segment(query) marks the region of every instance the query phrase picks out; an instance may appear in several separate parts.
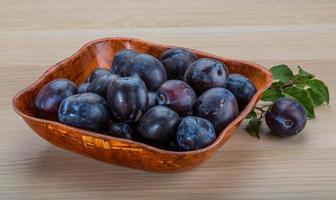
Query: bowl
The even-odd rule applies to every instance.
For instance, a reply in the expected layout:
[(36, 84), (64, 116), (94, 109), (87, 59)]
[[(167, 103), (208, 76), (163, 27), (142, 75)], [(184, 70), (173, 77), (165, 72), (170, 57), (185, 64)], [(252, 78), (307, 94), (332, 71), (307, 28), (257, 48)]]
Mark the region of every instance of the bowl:
[(187, 170), (199, 165), (215, 153), (233, 134), (235, 130), (260, 99), (262, 94), (272, 84), (272, 76), (270, 72), (261, 65), (246, 61), (221, 57), (196, 50), (189, 49), (199, 57), (206, 57), (218, 59), (227, 65), (230, 73), (237, 73), (248, 77), (254, 83), (258, 90), (250, 102), (237, 118), (236, 118), (220, 132), (214, 143), (205, 148), (198, 150), (182, 152), (165, 150), (154, 147), (140, 142), (103, 135), (98, 133), (73, 127), (56, 122), (37, 117), (34, 105), (34, 101), (39, 90), (46, 84), (52, 80), (59, 78), (66, 78), (71, 80), (77, 84), (84, 82), (87, 76), (97, 67), (110, 68), (114, 55), (119, 51), (126, 48), (135, 50), (139, 52), (147, 53), (157, 57), (168, 48), (177, 47), (173, 46), (159, 44), (132, 38), (125, 38), (115, 37), (95, 40), (84, 45), (78, 52), (53, 66), (46, 71), (39, 79), (29, 86), (16, 94), (13, 99), (13, 105), (14, 109), (35, 132), (44, 139), (53, 144), (64, 149), (84, 155), (104, 162), (148, 171), (159, 172), (175, 172)]

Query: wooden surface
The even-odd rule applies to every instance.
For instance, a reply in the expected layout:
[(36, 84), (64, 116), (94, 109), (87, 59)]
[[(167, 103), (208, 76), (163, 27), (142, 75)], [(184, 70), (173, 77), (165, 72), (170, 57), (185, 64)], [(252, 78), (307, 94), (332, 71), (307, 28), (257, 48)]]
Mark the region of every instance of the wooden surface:
[[(336, 2), (332, 0), (261, 0), (173, 1), (117, 1), (66, 1), (0, 0), (0, 154), (0, 199), (176, 199), (336, 199), (336, 146), (335, 79), (336, 67)], [(288, 63), (294, 68), (299, 64), (314, 73), (329, 85), (331, 93), (331, 105), (317, 108), (317, 119), (309, 121), (304, 131), (298, 136), (286, 139), (280, 139), (267, 135), (260, 140), (250, 137), (241, 127), (237, 132), (210, 160), (194, 170), (178, 174), (155, 174), (109, 165), (56, 148), (35, 135), (13, 111), (10, 103), (13, 95), (36, 79), (50, 66), (73, 53), (86, 42), (98, 38), (109, 36), (133, 36), (156, 42), (190, 47), (222, 56), (246, 59), (268, 66), (281, 63)]]

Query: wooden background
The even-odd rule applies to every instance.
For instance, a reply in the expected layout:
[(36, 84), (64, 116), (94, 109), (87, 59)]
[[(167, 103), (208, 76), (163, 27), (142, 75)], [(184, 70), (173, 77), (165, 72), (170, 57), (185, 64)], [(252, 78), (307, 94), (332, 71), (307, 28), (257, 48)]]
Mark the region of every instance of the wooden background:
[[(97, 0), (92, 1), (46, 0), (0, 0), (0, 182), (0, 199), (160, 199), (329, 199), (336, 199), (336, 115), (335, 110), (336, 64), (336, 0), (331, 0), (188, 0), (184, 1), (170, 0), (127, 1)], [(287, 62), (294, 70), (297, 64), (312, 72), (329, 85), (331, 94), (331, 105), (317, 108), (317, 120), (310, 120), (302, 134), (286, 139), (279, 139), (266, 134), (260, 140), (250, 137), (241, 127), (235, 134), (209, 161), (194, 170), (178, 174), (155, 174), (109, 165), (68, 152), (50, 145), (33, 133), (13, 111), (11, 105), (11, 99), (16, 92), (36, 80), (47, 68), (78, 50), (83, 44), (94, 39), (108, 36), (132, 36), (156, 42), (189, 47), (205, 51), (222, 56), (249, 60), (268, 66)]]

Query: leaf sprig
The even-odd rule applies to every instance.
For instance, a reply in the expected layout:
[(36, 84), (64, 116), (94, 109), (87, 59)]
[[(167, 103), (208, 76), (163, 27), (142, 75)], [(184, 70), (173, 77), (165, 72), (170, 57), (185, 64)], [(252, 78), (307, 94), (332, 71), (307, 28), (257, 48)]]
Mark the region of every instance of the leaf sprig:
[(296, 100), (302, 104), (306, 112), (309, 119), (315, 118), (314, 108), (321, 105), (325, 103), (329, 105), (329, 92), (328, 88), (323, 81), (316, 79), (314, 75), (306, 71), (298, 65), (298, 70), (297, 74), (292, 73), (294, 72), (286, 65), (282, 64), (281, 65), (273, 66), (270, 70), (273, 76), (273, 82), (271, 86), (264, 93), (261, 99), (261, 101), (252, 112), (248, 115), (247, 119), (249, 120), (248, 124), (246, 128), (250, 135), (260, 138), (260, 127), (263, 121), (266, 112), (269, 107), (277, 100), (284, 97), (291, 98)]

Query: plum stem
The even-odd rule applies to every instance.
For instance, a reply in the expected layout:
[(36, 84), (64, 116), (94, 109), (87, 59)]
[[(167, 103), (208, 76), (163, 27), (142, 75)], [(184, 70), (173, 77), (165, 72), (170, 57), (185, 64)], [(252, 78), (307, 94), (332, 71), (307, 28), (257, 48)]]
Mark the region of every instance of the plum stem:
[(271, 105), (264, 105), (259, 107), (257, 106), (254, 108), (262, 113), (266, 112), (267, 110)]
[(260, 112), (260, 115), (258, 119), (260, 122), (262, 121), (266, 113), (269, 108), (270, 107), (271, 107), (273, 103), (267, 103), (259, 106), (257, 106), (254, 108)]

